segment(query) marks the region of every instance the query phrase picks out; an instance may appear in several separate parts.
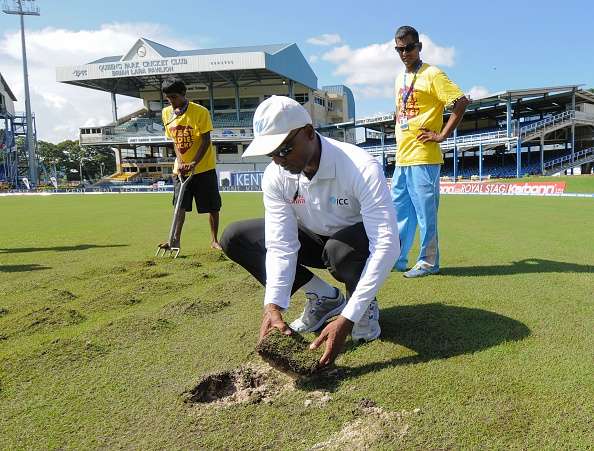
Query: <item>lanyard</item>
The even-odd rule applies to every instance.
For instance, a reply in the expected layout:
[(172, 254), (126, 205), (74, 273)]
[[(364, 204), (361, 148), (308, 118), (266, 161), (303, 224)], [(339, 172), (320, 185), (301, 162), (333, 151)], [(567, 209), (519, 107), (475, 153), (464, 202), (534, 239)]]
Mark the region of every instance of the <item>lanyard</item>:
[(404, 73), (403, 86), (403, 90), (404, 88), (405, 92), (402, 98), (402, 108), (403, 114), (405, 111), (407, 102), (414, 88), (414, 85), (416, 81), (418, 72), (422, 66), (422, 61), (420, 61), (419, 64), (415, 70), (414, 73), (410, 88), (406, 91), (406, 70)]
[(172, 113), (170, 117), (169, 116), (169, 120), (165, 125), (164, 123), (165, 128), (167, 126), (177, 119), (183, 115), (184, 115), (187, 110), (189, 105), (189, 101), (187, 99), (186, 101), (179, 110), (176, 111), (176, 109), (172, 109)]

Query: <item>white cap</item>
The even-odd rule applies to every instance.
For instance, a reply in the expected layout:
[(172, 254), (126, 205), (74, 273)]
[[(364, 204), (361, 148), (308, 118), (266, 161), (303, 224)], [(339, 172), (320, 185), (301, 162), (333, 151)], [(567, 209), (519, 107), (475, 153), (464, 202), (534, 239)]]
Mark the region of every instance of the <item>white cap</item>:
[(288, 97), (274, 95), (261, 103), (255, 111), (253, 121), (254, 139), (243, 154), (242, 157), (267, 155), (279, 147), (291, 131), (312, 123), (311, 117), (305, 108), (296, 101)]

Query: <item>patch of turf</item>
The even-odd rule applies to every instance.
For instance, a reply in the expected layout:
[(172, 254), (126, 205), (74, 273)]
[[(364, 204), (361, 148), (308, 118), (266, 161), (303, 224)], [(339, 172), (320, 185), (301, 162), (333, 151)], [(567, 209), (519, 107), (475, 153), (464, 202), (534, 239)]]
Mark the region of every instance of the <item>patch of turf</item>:
[(7, 329), (8, 334), (31, 334), (40, 331), (54, 330), (58, 328), (79, 324), (87, 318), (78, 311), (74, 309), (69, 309), (61, 307), (52, 307), (46, 306), (13, 320)]
[(47, 299), (51, 302), (60, 303), (66, 303), (71, 301), (77, 299), (77, 296), (69, 290), (61, 289), (50, 289)]
[(176, 323), (168, 319), (157, 317), (157, 318), (138, 315), (132, 315), (110, 322), (96, 331), (94, 335), (102, 341), (118, 347), (123, 347), (132, 346), (136, 343), (172, 332), (176, 327)]
[(215, 313), (231, 305), (230, 301), (223, 299), (216, 299), (184, 298), (180, 300), (175, 301), (164, 306), (163, 309), (164, 314), (175, 315), (173, 316), (180, 315), (200, 316)]
[(315, 351), (309, 350), (309, 342), (301, 335), (295, 332), (290, 335), (285, 335), (277, 329), (273, 329), (270, 333), (259, 342), (256, 348), (257, 352), (262, 358), (273, 366), (285, 371), (289, 371), (299, 375), (312, 375), (319, 369), (319, 360), (323, 353), (323, 349), (319, 348)]

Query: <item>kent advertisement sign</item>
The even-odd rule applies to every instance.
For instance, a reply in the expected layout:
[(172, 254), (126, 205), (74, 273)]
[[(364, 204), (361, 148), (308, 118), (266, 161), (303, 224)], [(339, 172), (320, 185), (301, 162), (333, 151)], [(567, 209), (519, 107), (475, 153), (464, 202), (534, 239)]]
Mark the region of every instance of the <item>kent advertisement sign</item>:
[(566, 182), (531, 182), (517, 183), (465, 182), (449, 183), (440, 182), (440, 194), (473, 194), (496, 195), (527, 195), (542, 196), (563, 194), (566, 186)]
[(263, 172), (232, 172), (230, 181), (232, 186), (237, 187), (249, 187), (251, 188), (260, 187), (262, 183)]

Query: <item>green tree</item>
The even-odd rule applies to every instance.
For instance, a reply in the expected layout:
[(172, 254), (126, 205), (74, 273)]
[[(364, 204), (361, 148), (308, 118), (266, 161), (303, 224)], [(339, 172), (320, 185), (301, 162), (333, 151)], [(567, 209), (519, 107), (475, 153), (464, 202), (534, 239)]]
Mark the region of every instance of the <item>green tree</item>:
[(113, 152), (109, 147), (103, 146), (81, 147), (78, 141), (66, 140), (56, 145), (57, 149), (65, 155), (64, 165), (65, 171), (69, 180), (95, 180), (100, 178), (101, 174), (106, 175), (115, 172), (115, 157)]

